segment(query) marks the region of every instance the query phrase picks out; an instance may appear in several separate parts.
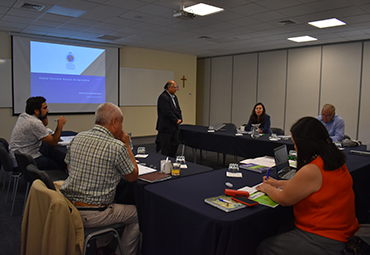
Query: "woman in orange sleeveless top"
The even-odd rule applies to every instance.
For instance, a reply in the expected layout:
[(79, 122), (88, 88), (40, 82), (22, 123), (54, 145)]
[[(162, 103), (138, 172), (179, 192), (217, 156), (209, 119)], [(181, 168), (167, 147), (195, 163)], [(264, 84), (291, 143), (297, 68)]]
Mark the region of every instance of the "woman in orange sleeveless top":
[(295, 218), (294, 222), (295, 226), (294, 230), (271, 237), (260, 243), (257, 254), (340, 254), (344, 248), (346, 240), (358, 230), (358, 222), (355, 215), (355, 199), (352, 187), (353, 183), (352, 178), (345, 164), (346, 157), (333, 143), (325, 127), (316, 119), (312, 117), (304, 117), (296, 122), (290, 130), (297, 154), (297, 172), (291, 180), (277, 180), (264, 177), (264, 181), (257, 189), (266, 193), (275, 201), (284, 206), (293, 206)]

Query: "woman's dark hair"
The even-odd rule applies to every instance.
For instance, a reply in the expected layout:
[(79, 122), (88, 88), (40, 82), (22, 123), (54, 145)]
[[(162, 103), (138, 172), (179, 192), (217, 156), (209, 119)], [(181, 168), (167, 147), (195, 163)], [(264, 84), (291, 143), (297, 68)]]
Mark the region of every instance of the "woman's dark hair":
[(33, 115), (35, 110), (37, 110), (41, 111), (41, 107), (44, 102), (46, 102), (46, 100), (45, 98), (41, 96), (36, 96), (38, 97), (32, 97), (28, 98), (26, 102), (26, 106), (25, 110), (27, 114)]
[(311, 162), (315, 157), (319, 156), (323, 159), (324, 165), (324, 170), (335, 170), (339, 168), (344, 165), (346, 161), (346, 157), (337, 147), (332, 141), (324, 125), (320, 121), (315, 118), (311, 117), (303, 117), (296, 122), (291, 128), (290, 131), (294, 140), (297, 150), (297, 168), (299, 169), (305, 165)]
[[(258, 102), (253, 108), (250, 118), (251, 124), (254, 124), (263, 123), (266, 117), (266, 110), (264, 105), (260, 102)], [(263, 109), (263, 111), (259, 118), (259, 120), (257, 115), (257, 113), (256, 115), (255, 108), (259, 105), (261, 105)]]

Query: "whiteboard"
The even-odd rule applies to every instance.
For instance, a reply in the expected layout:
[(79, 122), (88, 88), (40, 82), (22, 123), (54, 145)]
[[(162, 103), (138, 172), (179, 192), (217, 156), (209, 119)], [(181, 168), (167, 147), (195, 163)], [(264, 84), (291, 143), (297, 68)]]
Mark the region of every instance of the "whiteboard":
[(152, 70), (146, 69), (128, 68), (120, 67), (120, 106), (153, 106), (157, 105), (157, 100), (160, 94), (163, 92), (165, 84), (170, 80), (174, 80), (174, 71)]
[(0, 95), (0, 107), (12, 107), (12, 85), (11, 76), (12, 78), (11, 69), (11, 60), (9, 59), (0, 59), (0, 78), (1, 76), (0, 87), (1, 92)]

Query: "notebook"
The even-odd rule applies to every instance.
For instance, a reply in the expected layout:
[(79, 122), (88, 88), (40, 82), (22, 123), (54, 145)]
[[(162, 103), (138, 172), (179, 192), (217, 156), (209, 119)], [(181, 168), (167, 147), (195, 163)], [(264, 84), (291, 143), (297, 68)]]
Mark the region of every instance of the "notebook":
[(296, 172), (296, 170), (290, 167), (289, 164), (289, 159), (286, 145), (281, 145), (273, 150), (274, 154), (276, 172), (277, 176), (277, 178), (288, 180), (292, 178)]
[(172, 177), (168, 174), (166, 174), (156, 171), (154, 172), (153, 172), (141, 175), (138, 178), (141, 180), (152, 183), (155, 182), (166, 180), (171, 178)]

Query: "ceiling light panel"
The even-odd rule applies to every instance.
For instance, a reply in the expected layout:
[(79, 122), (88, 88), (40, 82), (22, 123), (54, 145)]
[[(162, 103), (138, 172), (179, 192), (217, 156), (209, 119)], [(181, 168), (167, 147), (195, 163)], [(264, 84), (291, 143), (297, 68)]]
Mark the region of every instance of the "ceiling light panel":
[(65, 16), (72, 17), (76, 18), (86, 13), (86, 11), (69, 8), (55, 5), (46, 12), (49, 13)]
[(316, 27), (321, 28), (325, 28), (339, 26), (346, 25), (346, 23), (342, 21), (335, 18), (331, 18), (331, 19), (322, 20), (310, 22), (307, 23), (309, 24)]
[(206, 4), (202, 3), (200, 3), (198, 4), (184, 8), (183, 10), (190, 13), (197, 15), (202, 16), (208, 15), (223, 11), (224, 9)]
[(287, 39), (295, 42), (303, 42), (314, 41), (318, 39), (310, 36), (300, 36), (298, 37), (292, 37)]

